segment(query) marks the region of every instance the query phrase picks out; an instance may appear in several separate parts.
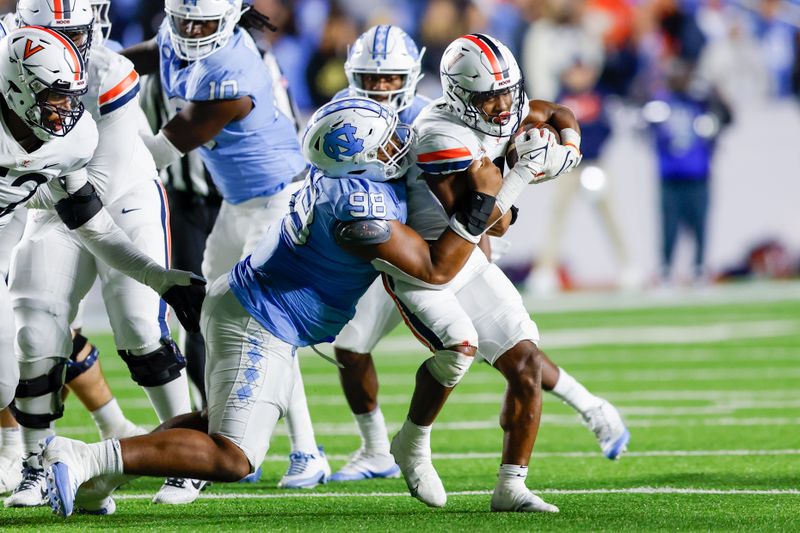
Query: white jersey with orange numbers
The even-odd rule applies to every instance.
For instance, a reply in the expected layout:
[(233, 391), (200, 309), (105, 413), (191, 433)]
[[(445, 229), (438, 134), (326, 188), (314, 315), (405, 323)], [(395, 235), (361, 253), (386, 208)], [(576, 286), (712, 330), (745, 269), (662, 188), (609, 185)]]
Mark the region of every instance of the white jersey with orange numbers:
[(449, 218), (438, 200), (428, 187), (424, 180), (419, 179), (422, 174), (446, 176), (451, 174), (465, 171), (474, 160), (487, 156), (503, 171), (505, 163), (505, 154), (511, 137), (493, 137), (468, 127), (455, 115), (449, 111), (444, 99), (440, 98), (429, 105), (423, 110), (414, 122), (416, 133), (415, 147), (416, 165), (408, 174), (408, 224), (427, 240), (436, 240), (447, 227)]
[[(62, 137), (54, 137), (32, 152), (25, 151), (11, 134), (4, 119), (0, 119), (0, 200), (0, 228), (4, 227), (10, 219), (15, 208), (28, 202), (32, 199), (38, 190), (45, 193), (51, 203), (65, 196), (64, 191), (74, 192), (86, 183), (87, 177), (85, 167), (92, 156), (98, 141), (97, 127), (89, 114), (84, 113), (69, 133)], [(39, 188), (46, 184), (50, 186)]]

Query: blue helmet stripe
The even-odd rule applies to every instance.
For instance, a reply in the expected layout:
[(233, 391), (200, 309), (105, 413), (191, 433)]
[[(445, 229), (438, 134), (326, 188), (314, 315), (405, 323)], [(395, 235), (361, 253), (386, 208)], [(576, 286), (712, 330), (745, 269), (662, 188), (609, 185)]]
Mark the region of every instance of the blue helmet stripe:
[(377, 59), (380, 55), (383, 59), (387, 59), (388, 36), (391, 26), (386, 26), (380, 25), (376, 27), (375, 35), (373, 40), (372, 55), (372, 59)]

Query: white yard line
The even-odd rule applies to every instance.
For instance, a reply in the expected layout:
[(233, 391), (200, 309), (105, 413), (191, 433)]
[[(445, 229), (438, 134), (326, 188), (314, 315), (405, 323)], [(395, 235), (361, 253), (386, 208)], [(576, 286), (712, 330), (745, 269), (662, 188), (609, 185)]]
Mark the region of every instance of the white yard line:
[[(800, 417), (754, 417), (746, 418), (726, 417), (693, 419), (689, 418), (675, 418), (627, 419), (626, 423), (628, 427), (646, 428), (653, 427), (703, 427), (726, 426), (736, 427), (765, 426), (794, 426), (800, 424)], [(439, 422), (435, 424), (436, 431), (477, 430), (494, 430), (501, 431), (496, 418), (485, 420), (446, 422)], [(358, 433), (354, 421), (344, 423), (317, 423), (313, 425), (317, 435), (332, 436), (356, 436)], [(579, 426), (577, 415), (542, 415), (542, 424), (546, 426)], [(56, 428), (57, 434), (67, 436), (89, 434), (96, 434), (96, 428), (92, 426), (65, 426)], [(276, 428), (275, 435), (283, 436), (287, 435), (285, 425), (281, 424)], [(390, 433), (394, 433), (400, 429), (400, 424), (394, 423), (388, 423), (387, 428)]]
[[(768, 450), (753, 450), (742, 449), (738, 450), (657, 450), (637, 452), (628, 452), (624, 453), (624, 458), (687, 457), (713, 457), (744, 456), (793, 456), (800, 455), (800, 449)], [(438, 460), (495, 460), (500, 458), (500, 454), (492, 452), (440, 453), (433, 452), (432, 458)], [(600, 451), (572, 451), (570, 452), (534, 452), (533, 459), (559, 458), (600, 458)], [(286, 455), (268, 455), (264, 461), (271, 462), (286, 463), (288, 460)], [(331, 454), (326, 456), (329, 460), (340, 461), (350, 460), (351, 456), (346, 454)]]
[[(800, 400), (796, 400), (798, 393), (796, 389), (777, 389), (760, 391), (688, 391), (684, 390), (642, 391), (617, 392), (611, 391), (597, 391), (598, 395), (612, 401), (627, 414), (641, 414), (639, 410), (659, 409), (658, 414), (669, 413), (665, 410), (682, 410), (681, 414), (687, 414), (693, 409), (699, 409), (698, 414), (719, 410), (736, 409), (774, 409), (800, 407)], [(448, 405), (499, 404), (503, 398), (503, 393), (484, 393), (462, 392), (457, 389), (448, 400)], [(309, 404), (321, 406), (342, 406), (347, 404), (343, 394), (313, 394), (309, 399)], [(673, 408), (665, 406), (627, 406), (626, 404), (643, 401), (663, 402), (701, 401), (713, 403), (709, 406), (688, 406), (681, 408)], [(381, 405), (400, 405), (407, 406), (410, 400), (410, 392), (406, 394), (381, 394), (379, 400)], [(150, 402), (145, 398), (124, 399), (124, 410), (153, 410)], [(558, 401), (554, 396), (547, 394), (544, 399), (549, 403)]]
[[(662, 487), (632, 487), (615, 489), (531, 489), (538, 494), (571, 495), (643, 494), (648, 495), (731, 495), (735, 496), (748, 495), (781, 495), (800, 496), (800, 490), (792, 489), (717, 489)], [(238, 499), (245, 500), (292, 499), (307, 498), (337, 498), (404, 497), (410, 496), (408, 492), (368, 492), (358, 493), (336, 492), (294, 492), (292, 493), (262, 493), (258, 494), (250, 493), (208, 493), (200, 494), (199, 499), (218, 500)], [(447, 496), (485, 496), (493, 493), (487, 489), (478, 491), (457, 491), (449, 492)], [(138, 500), (151, 499), (153, 494), (117, 494), (114, 499), (121, 500)]]
[[(542, 349), (570, 348), (606, 344), (630, 345), (635, 344), (667, 344), (706, 343), (740, 339), (771, 337), (796, 334), (800, 336), (800, 322), (793, 320), (773, 320), (767, 321), (748, 322), (744, 321), (713, 324), (670, 326), (635, 326), (547, 330), (541, 331), (541, 345)], [(407, 353), (424, 355), (427, 351), (419, 342), (410, 336), (383, 338), (374, 353)], [(300, 355), (319, 357), (310, 350), (303, 350)]]

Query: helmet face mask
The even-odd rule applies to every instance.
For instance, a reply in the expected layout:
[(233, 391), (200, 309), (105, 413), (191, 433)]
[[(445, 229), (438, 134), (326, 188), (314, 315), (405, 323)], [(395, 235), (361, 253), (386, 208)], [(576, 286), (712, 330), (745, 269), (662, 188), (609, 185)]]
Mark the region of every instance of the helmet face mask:
[[(524, 91), (524, 80), (515, 59), (507, 47), (492, 37), (481, 34), (473, 34), (460, 37), (448, 46), (442, 57), (440, 69), (441, 81), (446, 102), (450, 108), (467, 126), (490, 136), (501, 137), (509, 136), (518, 130), (527, 111), (527, 97)], [(484, 108), (487, 101), (505, 96), (510, 95), (510, 104), (506, 103), (499, 112), (488, 114)]]
[(19, 0), (16, 13), (18, 27), (29, 26), (42, 26), (61, 32), (74, 42), (84, 60), (88, 62), (95, 26), (94, 9), (89, 0), (63, 0), (59, 3), (55, 3), (51, 0)]
[[(420, 51), (412, 39), (399, 27), (382, 25), (373, 27), (359, 37), (349, 49), (345, 69), (350, 89), (356, 96), (374, 99), (392, 106), (399, 112), (411, 105), (415, 95), (417, 86), (422, 77), (421, 70), (421, 60), (425, 52), (424, 48)], [(403, 76), (402, 84), (398, 89), (384, 90), (369, 89), (364, 82), (364, 76)]]
[(69, 92), (62, 92), (55, 88), (46, 88), (36, 95), (38, 110), (38, 122), (41, 128), (54, 137), (62, 137), (71, 131), (84, 112), (84, 106), (80, 99), (80, 95)]
[(303, 136), (302, 147), (304, 158), (330, 178), (359, 178), (375, 181), (386, 181), (402, 177), (411, 164), (410, 154), (413, 138), (413, 131), (410, 126), (400, 123), (396, 112), (387, 105), (380, 104), (370, 99), (353, 97), (334, 101), (320, 108), (311, 118)]
[(85, 64), (82, 57), (74, 43), (62, 34), (49, 28), (33, 26), (26, 26), (11, 32), (0, 44), (0, 91), (9, 108), (27, 124), (39, 139), (46, 141), (53, 137), (66, 136), (76, 125), (85, 110), (79, 98), (86, 93)]
[(98, 40), (100, 44), (104, 44), (109, 39), (112, 25), (109, 14), (110, 8), (110, 0), (91, 0), (91, 4), (94, 14), (95, 21), (94, 30), (98, 35)]
[(169, 23), (170, 38), (172, 42), (174, 51), (179, 58), (188, 61), (194, 61), (205, 58), (228, 43), (242, 14), (242, 0), (197, 0), (193, 2), (188, 2), (184, 0), (166, 0), (165, 9)]

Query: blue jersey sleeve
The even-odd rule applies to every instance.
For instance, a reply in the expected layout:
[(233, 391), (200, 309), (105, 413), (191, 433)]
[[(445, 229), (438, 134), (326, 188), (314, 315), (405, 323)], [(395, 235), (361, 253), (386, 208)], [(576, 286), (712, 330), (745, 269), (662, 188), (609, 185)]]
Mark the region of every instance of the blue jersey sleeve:
[(272, 92), (272, 80), (262, 62), (260, 54), (249, 36), (239, 28), (231, 39), (236, 41), (197, 62), (186, 82), (186, 99), (190, 101), (206, 101), (236, 99), (245, 96), (255, 97), (258, 92), (265, 90)]
[(405, 193), (405, 189), (402, 183), (379, 183), (363, 180), (341, 180), (341, 193), (334, 206), (334, 215), (337, 220), (345, 222), (349, 221), (374, 219), (406, 221)]

